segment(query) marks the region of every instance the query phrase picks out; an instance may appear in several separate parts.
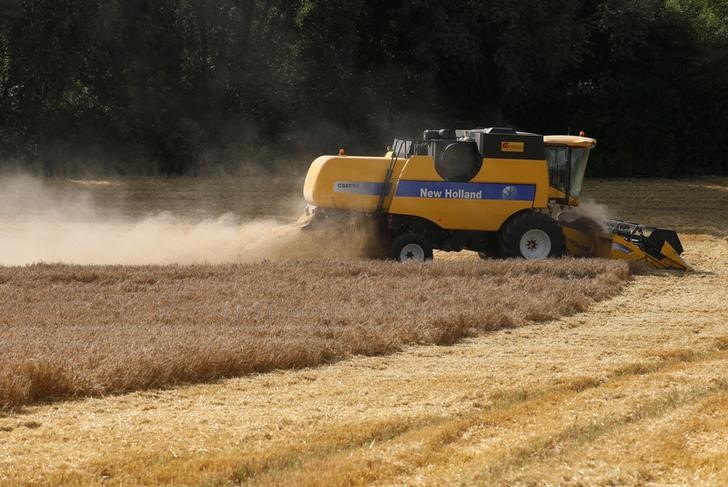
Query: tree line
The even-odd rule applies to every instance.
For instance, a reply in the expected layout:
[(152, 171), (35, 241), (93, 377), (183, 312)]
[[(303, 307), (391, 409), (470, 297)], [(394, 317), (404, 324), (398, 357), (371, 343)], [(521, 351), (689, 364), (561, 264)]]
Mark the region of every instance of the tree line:
[(0, 160), (57, 175), (77, 164), (89, 164), (97, 170), (122, 174), (197, 174), (228, 169), (241, 160), (272, 166), (278, 161), (298, 161), (305, 166), (313, 154), (333, 153), (342, 145), (350, 152), (381, 153), (395, 135), (415, 135), (425, 128), (507, 126), (539, 133), (586, 133), (600, 139), (589, 169), (593, 176), (679, 177), (728, 173), (728, 3), (724, 0), (447, 0), (349, 0), (345, 2), (307, 0), (0, 0)]

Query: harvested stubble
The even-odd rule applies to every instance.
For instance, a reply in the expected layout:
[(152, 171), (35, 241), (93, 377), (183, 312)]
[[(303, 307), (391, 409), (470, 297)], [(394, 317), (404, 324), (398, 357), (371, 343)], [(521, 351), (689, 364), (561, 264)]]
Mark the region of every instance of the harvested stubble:
[(617, 262), (563, 259), (549, 262), (501, 261), (477, 262), (437, 262), (423, 265), (365, 261), (294, 261), (231, 265), (165, 266), (85, 266), (41, 265), (0, 268), (0, 408), (63, 398), (116, 393), (281, 369), (313, 366), (357, 354), (372, 355), (396, 351), (409, 344), (449, 344), (464, 337), (584, 310), (590, 303), (615, 294), (628, 276), (627, 266)]

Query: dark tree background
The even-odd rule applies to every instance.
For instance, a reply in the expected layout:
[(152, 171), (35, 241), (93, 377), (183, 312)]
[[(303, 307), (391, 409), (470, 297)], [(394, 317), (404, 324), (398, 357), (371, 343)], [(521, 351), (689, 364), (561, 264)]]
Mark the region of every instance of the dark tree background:
[(728, 2), (724, 0), (447, 0), (351, 0), (344, 2), (319, 0), (0, 0), (0, 160), (51, 175), (89, 167), (101, 172), (125, 174), (195, 174), (228, 170), (241, 160), (271, 165), (278, 160), (299, 160), (305, 167), (312, 155), (345, 146), (351, 152), (381, 152), (394, 135), (415, 134), (425, 128), (507, 125), (540, 133), (586, 132), (600, 140), (590, 168), (592, 175), (670, 177), (728, 173)]

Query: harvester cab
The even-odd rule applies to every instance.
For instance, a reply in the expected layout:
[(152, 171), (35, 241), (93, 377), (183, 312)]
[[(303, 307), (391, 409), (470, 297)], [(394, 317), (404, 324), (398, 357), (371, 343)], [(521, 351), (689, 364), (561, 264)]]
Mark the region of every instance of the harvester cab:
[(551, 198), (568, 206), (578, 205), (578, 199), (581, 193), (583, 181), (590, 152), (596, 145), (596, 140), (582, 135), (578, 136), (549, 135), (544, 137), (545, 156), (548, 163)]
[[(596, 146), (596, 140), (581, 136), (546, 136), (504, 128), (487, 128), (466, 130), (425, 130), (420, 138), (396, 138), (385, 156), (321, 156), (311, 163), (304, 185), (304, 196), (309, 206), (300, 224), (311, 229), (325, 224), (341, 229), (345, 223), (365, 222), (375, 229), (377, 244), (385, 255), (397, 260), (425, 260), (433, 258), (433, 248), (447, 251), (474, 250), (484, 257), (520, 257), (528, 259), (540, 259), (565, 255), (590, 255), (646, 261), (651, 264), (669, 262), (684, 266), (679, 257), (681, 248), (664, 241), (657, 256), (646, 250), (650, 237), (639, 233), (647, 227), (638, 226), (629, 236), (624, 236), (623, 227), (609, 228), (606, 222), (586, 222), (569, 218), (569, 209), (578, 203), (590, 150)], [(606, 234), (628, 240), (630, 254), (606, 255)], [(653, 242), (648, 245), (651, 252), (657, 243)], [(650, 254), (655, 262), (642, 257)]]

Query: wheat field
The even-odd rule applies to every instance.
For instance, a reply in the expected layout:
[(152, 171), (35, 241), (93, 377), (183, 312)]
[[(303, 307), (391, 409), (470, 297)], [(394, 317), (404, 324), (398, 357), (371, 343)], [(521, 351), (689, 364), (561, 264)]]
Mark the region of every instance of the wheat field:
[[(648, 485), (726, 485), (728, 481), (728, 324), (728, 179), (696, 181), (590, 181), (585, 196), (607, 204), (613, 216), (679, 230), (689, 272), (651, 272), (633, 276), (608, 299), (591, 302), (585, 311), (481, 333), (449, 345), (400, 345), (395, 353), (370, 356), (356, 355), (314, 367), (249, 374), (225, 380), (17, 407), (0, 413), (0, 485)], [(106, 280), (88, 276), (102, 269), (74, 267), (83, 282), (38, 283), (38, 289), (57, 290), (99, 286)], [(49, 273), (54, 266), (4, 269), (19, 284), (33, 273)], [(465, 255), (447, 255), (470, 271), (486, 264)], [(451, 265), (438, 256), (430, 270)], [(468, 281), (467, 277), (455, 275), (453, 282)]]
[(308, 367), (357, 355), (377, 355), (394, 352), (413, 344), (450, 344), (465, 337), (582, 311), (591, 303), (615, 294), (629, 274), (624, 263), (589, 260), (563, 259), (551, 262), (488, 261), (444, 262), (416, 265), (360, 260), (285, 261), (235, 265), (161, 266), (78, 266), (46, 265), (0, 268), (0, 322), (3, 334), (0, 343), (0, 408), (73, 397), (94, 396), (218, 379), (271, 370)]

